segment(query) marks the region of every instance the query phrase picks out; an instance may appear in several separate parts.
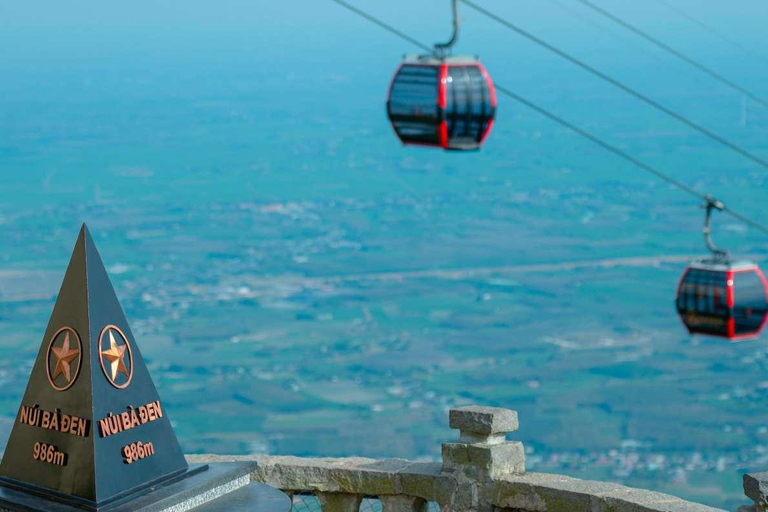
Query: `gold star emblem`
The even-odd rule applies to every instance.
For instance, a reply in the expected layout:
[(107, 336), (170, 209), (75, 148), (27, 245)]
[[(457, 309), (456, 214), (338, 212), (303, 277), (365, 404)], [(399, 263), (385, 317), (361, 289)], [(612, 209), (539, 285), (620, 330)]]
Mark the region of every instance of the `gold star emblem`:
[(124, 356), (126, 348), (126, 345), (118, 345), (111, 330), (109, 331), (110, 347), (108, 350), (103, 350), (100, 352), (102, 357), (108, 361), (110, 366), (111, 379), (114, 383), (117, 376), (118, 372), (123, 373), (126, 377), (130, 377), (130, 375), (124, 361)]
[[(82, 361), (82, 346), (80, 338), (77, 332), (72, 327), (62, 327), (54, 333), (49, 342), (46, 357), (46, 373), (49, 383), (55, 391), (65, 391), (73, 385), (78, 377)], [(56, 385), (56, 379), (63, 375), (65, 381), (62, 386)], [(58, 342), (61, 346), (56, 346)]]
[(61, 347), (52, 347), (52, 351), (56, 360), (55, 370), (52, 379), (55, 380), (62, 372), (68, 384), (71, 380), (71, 363), (79, 354), (79, 350), (70, 348), (70, 333), (66, 332), (65, 338)]

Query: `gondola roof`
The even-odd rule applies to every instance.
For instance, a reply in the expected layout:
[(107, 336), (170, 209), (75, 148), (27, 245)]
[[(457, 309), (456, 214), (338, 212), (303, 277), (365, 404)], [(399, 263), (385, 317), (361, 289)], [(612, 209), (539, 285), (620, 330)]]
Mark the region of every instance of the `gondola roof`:
[(756, 263), (747, 260), (731, 261), (718, 261), (711, 259), (701, 259), (689, 263), (688, 267), (694, 269), (716, 271), (724, 272), (729, 271), (751, 270), (757, 267)]
[(462, 55), (438, 57), (432, 54), (424, 55), (412, 54), (404, 56), (403, 64), (441, 65), (443, 64), (450, 65), (469, 65), (478, 63), (478, 59), (473, 56)]

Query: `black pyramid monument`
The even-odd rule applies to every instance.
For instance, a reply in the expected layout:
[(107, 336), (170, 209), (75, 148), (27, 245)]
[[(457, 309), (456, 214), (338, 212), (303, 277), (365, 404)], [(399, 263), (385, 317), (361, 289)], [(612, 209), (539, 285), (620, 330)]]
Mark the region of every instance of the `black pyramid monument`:
[(98, 510), (165, 482), (182, 478), (190, 471), (103, 264), (87, 228), (83, 225), (76, 244), (0, 466), (0, 484), (82, 508)]

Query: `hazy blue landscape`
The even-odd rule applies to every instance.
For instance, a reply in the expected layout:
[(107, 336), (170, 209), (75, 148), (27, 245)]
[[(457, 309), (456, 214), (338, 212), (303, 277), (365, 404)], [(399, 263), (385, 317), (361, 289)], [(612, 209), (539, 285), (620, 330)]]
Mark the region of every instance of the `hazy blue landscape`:
[[(651, 488), (731, 509), (744, 502), (740, 472), (768, 469), (768, 349), (764, 339), (736, 343), (688, 336), (674, 310), (674, 288), (687, 261), (703, 253), (702, 212), (694, 200), (509, 99), (500, 96), (496, 126), (481, 152), (465, 154), (402, 147), (390, 130), (384, 106), (387, 84), (402, 55), (416, 50), (329, 2), (154, 3), (0, 6), (0, 443), (5, 443), (81, 223), (88, 222), (185, 451), (438, 459), (441, 442), (455, 437), (445, 422), (448, 408), (472, 403), (518, 409), (528, 468)], [(768, 172), (465, 8), (462, 37), (456, 52), (478, 53), (495, 80), (757, 220), (767, 223)], [(484, 4), (762, 157), (768, 159), (768, 111), (567, 0), (534, 2), (487, 0)], [(768, 96), (766, 5), (756, 0), (718, 6), (687, 0), (668, 0), (737, 39), (754, 54), (727, 43), (658, 3), (605, 0), (602, 4), (763, 96)], [(360, 5), (428, 43), (448, 36), (448, 2), (358, 1)], [(737, 254), (768, 262), (768, 237), (722, 214), (715, 221), (716, 240)]]

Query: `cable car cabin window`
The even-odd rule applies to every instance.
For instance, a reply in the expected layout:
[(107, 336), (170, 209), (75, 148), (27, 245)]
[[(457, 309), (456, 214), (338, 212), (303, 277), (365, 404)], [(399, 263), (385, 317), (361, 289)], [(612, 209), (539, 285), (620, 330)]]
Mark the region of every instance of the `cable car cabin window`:
[(388, 108), (390, 120), (399, 137), (405, 142), (439, 145), (438, 127), (440, 122), (439, 115), (438, 98), (439, 68), (435, 66), (403, 65), (400, 69), (392, 84)]
[(696, 269), (690, 269), (685, 276), (681, 284), (678, 300), (678, 309), (682, 311), (694, 311), (713, 314), (724, 317), (728, 315), (726, 291), (726, 278), (725, 273)]
[(768, 308), (766, 304), (766, 293), (762, 280), (754, 270), (744, 272), (735, 272), (733, 280), (734, 296), (734, 309), (733, 313), (735, 321), (735, 335), (751, 334), (759, 331), (764, 321)]
[(729, 309), (727, 305), (726, 286), (726, 273), (697, 269), (689, 269), (681, 282), (677, 303), (678, 311), (685, 323), (691, 331), (725, 336), (727, 335), (727, 320), (729, 316)]
[(451, 146), (457, 147), (468, 146), (475, 146), (480, 142), (485, 131), (494, 114), (487, 82), (478, 66), (449, 66), (446, 87), (446, 100), (445, 119), (447, 123), (448, 135)]

